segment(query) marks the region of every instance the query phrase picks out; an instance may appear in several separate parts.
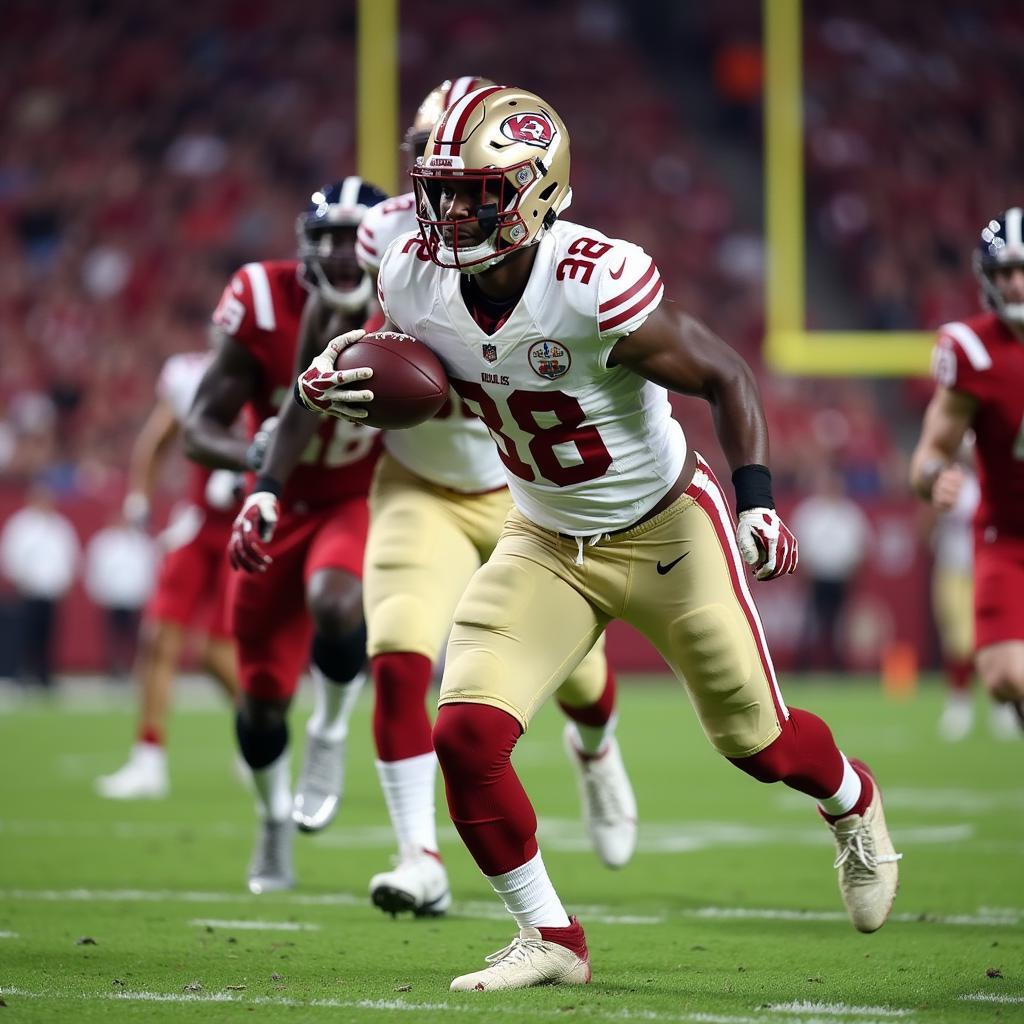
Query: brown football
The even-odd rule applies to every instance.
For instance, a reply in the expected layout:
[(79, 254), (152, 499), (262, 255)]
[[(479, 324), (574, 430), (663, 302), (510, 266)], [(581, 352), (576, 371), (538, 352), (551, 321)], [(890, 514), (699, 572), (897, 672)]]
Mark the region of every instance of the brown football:
[(366, 366), (374, 370), (372, 379), (353, 383), (351, 388), (373, 390), (374, 399), (365, 405), (369, 415), (359, 422), (382, 429), (398, 429), (412, 427), (433, 417), (447, 400), (449, 386), (445, 370), (433, 352), (424, 344), (410, 336), (395, 332), (374, 332), (342, 350), (335, 363), (335, 369), (352, 369)]

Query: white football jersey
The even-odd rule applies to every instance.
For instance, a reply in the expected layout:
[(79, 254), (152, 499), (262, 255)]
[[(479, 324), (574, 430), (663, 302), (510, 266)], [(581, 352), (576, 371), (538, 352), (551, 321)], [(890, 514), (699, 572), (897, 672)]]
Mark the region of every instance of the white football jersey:
[(379, 271), (384, 254), (390, 243), (399, 236), (418, 230), (416, 215), (416, 202), (414, 193), (410, 192), (376, 204), (367, 210), (357, 230), (356, 254), (360, 266), (375, 277)]
[[(505, 473), (486, 426), (469, 410), (456, 394), (450, 393), (449, 402), (440, 415), (414, 428), (384, 432), (384, 448), (407, 469), (435, 484), (465, 493), (484, 492), (505, 486)], [(357, 258), (367, 273), (378, 274), (385, 251), (395, 238), (418, 232), (414, 193), (409, 193), (370, 207), (359, 227), (357, 237)]]
[(202, 378), (215, 355), (211, 349), (206, 351), (181, 353), (173, 355), (167, 359), (160, 373), (156, 387), (157, 395), (169, 404), (179, 422), (184, 423)]
[(687, 449), (681, 426), (672, 417), (666, 390), (625, 368), (607, 366), (611, 349), (620, 338), (638, 328), (660, 303), (664, 290), (655, 261), (638, 246), (561, 220), (542, 238), (525, 292), (504, 324), (490, 336), (474, 321), (461, 294), (460, 273), (433, 265), (417, 235), (394, 241), (384, 257), (378, 281), (382, 305), (396, 328), (427, 343), (442, 361), (454, 388), (491, 430), (517, 507), (532, 521), (545, 528), (581, 537), (629, 526), (657, 504), (681, 473)]

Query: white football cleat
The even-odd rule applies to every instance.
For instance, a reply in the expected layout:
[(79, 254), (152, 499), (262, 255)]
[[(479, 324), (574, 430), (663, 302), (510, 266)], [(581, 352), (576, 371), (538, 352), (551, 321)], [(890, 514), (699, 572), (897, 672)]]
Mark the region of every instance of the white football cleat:
[(989, 728), (993, 737), (1002, 741), (1018, 740), (1023, 736), (1024, 720), (1020, 718), (1013, 703), (1005, 703), (997, 704), (993, 703), (990, 709)]
[(295, 885), (293, 863), (293, 845), (295, 826), (291, 818), (280, 821), (261, 820), (248, 873), (248, 887), (250, 892), (258, 895), (290, 889)]
[(344, 773), (345, 737), (334, 740), (307, 733), (307, 741), (302, 769), (296, 785), (292, 818), (303, 832), (315, 832), (326, 828), (336, 815), (341, 802)]
[(446, 870), (443, 864), (436, 856), (423, 852), (418, 855), (401, 858), (392, 870), (374, 875), (370, 880), (369, 893), (373, 904), (393, 916), (403, 912), (410, 912), (416, 916), (440, 916), (447, 912), (452, 903)]
[(162, 799), (169, 794), (169, 783), (166, 751), (156, 744), (138, 742), (133, 745), (128, 761), (114, 773), (96, 778), (95, 789), (100, 796), (110, 799), (130, 800), (135, 799)]
[[(903, 856), (895, 852), (886, 825), (879, 786), (875, 782), (873, 797), (864, 815), (849, 814), (829, 824), (836, 842), (837, 855), (833, 866), (838, 870), (839, 888), (851, 922), (858, 931), (869, 933), (878, 930), (889, 916), (898, 887), (898, 862)], [(859, 762), (851, 762), (864, 769)]]
[(564, 748), (576, 771), (584, 822), (593, 847), (601, 861), (609, 868), (620, 868), (627, 864), (634, 854), (637, 843), (637, 806), (635, 796), (616, 739), (611, 737), (603, 752), (593, 756), (584, 754), (577, 745), (577, 732), (572, 722), (567, 722), (563, 734)]
[(529, 927), (521, 928), (519, 934), (509, 945), (485, 958), (490, 966), (482, 970), (455, 978), (450, 985), (450, 991), (480, 991), (524, 988), (545, 985), (569, 984), (573, 985), (590, 983), (591, 969), (584, 935), (581, 927), (575, 918), (571, 918), (570, 928), (553, 929), (562, 932), (579, 932), (575, 949), (545, 939), (541, 930)]
[(938, 729), (940, 737), (949, 742), (958, 742), (964, 740), (971, 732), (974, 722), (974, 703), (973, 698), (970, 694), (954, 693), (948, 696), (943, 712), (940, 718)]

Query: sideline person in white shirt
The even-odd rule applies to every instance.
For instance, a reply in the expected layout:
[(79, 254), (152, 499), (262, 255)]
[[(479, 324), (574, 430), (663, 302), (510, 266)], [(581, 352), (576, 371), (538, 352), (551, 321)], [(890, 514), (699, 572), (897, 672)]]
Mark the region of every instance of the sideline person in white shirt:
[(48, 687), (52, 684), (52, 661), (57, 605), (71, 587), (76, 577), (80, 556), (80, 544), (72, 523), (57, 510), (55, 497), (49, 485), (39, 481), (30, 489), (25, 506), (8, 518), (0, 536), (0, 569), (17, 590), (19, 597), (16, 662), (19, 679)]
[(111, 676), (119, 678), (126, 676), (130, 668), (142, 610), (153, 588), (158, 554), (154, 542), (144, 531), (117, 517), (114, 521), (96, 533), (86, 545), (84, 584), (87, 594), (94, 604), (103, 611), (105, 623), (107, 670)]
[(830, 670), (840, 670), (844, 667), (843, 646), (839, 641), (837, 634), (853, 580), (866, 555), (871, 535), (871, 528), (867, 518), (858, 505), (845, 494), (844, 483), (838, 472), (830, 468), (820, 469), (815, 492), (799, 503), (792, 514), (794, 530), (800, 538), (801, 563), (805, 577), (809, 577), (806, 612), (797, 654), (797, 663), (800, 668), (823, 667)]

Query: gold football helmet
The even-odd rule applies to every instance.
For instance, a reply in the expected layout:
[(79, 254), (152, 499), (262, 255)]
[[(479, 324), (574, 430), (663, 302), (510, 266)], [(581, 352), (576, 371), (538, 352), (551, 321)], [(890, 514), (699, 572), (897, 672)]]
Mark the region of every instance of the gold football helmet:
[(469, 93), (481, 88), (496, 85), (492, 80), (475, 76), (463, 76), (452, 79), (447, 79), (428, 93), (418, 108), (412, 124), (406, 131), (402, 149), (414, 159), (422, 154), (424, 147), (432, 129), (437, 121), (449, 106)]
[[(452, 103), (436, 123), (412, 172), (418, 203), (418, 221), (431, 259), (440, 266), (473, 274), (489, 268), (513, 252), (537, 243), (571, 201), (569, 139), (566, 127), (555, 111), (539, 96), (518, 88), (485, 86)], [(471, 192), (475, 217), (448, 218), (453, 192)]]

